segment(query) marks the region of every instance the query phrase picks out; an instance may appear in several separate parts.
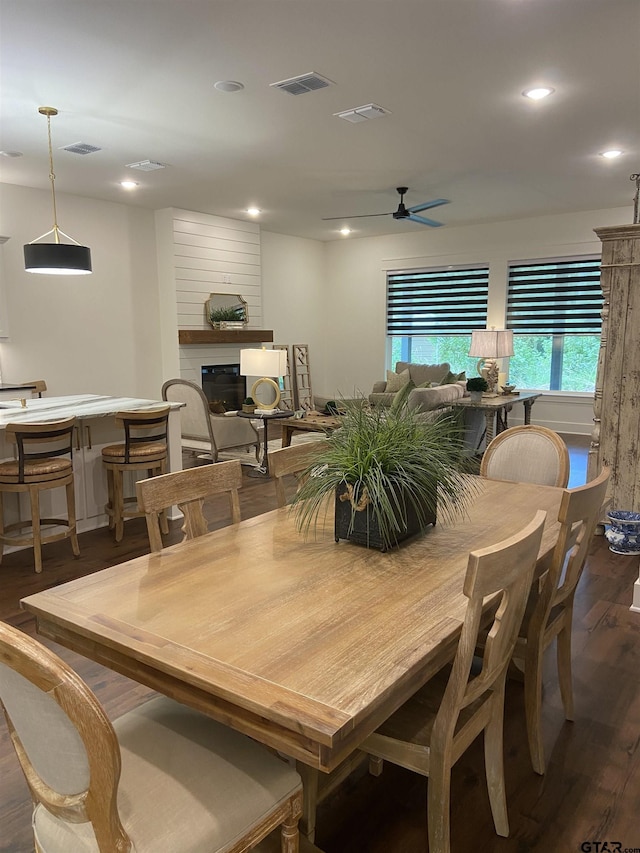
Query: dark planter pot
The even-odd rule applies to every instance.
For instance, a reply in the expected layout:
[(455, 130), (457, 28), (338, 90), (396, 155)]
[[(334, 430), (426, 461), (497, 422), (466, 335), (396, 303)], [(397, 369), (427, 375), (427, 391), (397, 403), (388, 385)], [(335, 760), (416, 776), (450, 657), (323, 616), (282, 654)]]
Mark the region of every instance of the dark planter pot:
[[(362, 510), (356, 511), (353, 524), (353, 530), (349, 530), (352, 518), (352, 508), (350, 500), (341, 500), (341, 495), (346, 494), (347, 488), (345, 484), (341, 484), (336, 490), (335, 509), (335, 540), (345, 539), (368, 547), (385, 551), (388, 547), (383, 541), (376, 519), (369, 506)], [(423, 521), (421, 525), (412, 502), (406, 502), (405, 509), (406, 524), (397, 533), (393, 545), (396, 545), (421, 531), (430, 524), (435, 525), (436, 521), (436, 514), (423, 505)]]

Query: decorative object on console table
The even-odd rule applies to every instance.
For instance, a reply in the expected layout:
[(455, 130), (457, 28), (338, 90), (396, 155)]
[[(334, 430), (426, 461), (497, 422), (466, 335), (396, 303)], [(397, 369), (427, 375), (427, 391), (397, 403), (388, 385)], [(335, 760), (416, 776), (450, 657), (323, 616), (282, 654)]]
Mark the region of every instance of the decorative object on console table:
[(418, 414), (406, 406), (391, 410), (380, 407), (367, 408), (358, 401), (344, 403), (345, 412), (340, 427), (327, 437), (326, 446), (314, 460), (307, 473), (307, 478), (294, 499), (298, 530), (306, 533), (314, 526), (319, 514), (325, 511), (327, 497), (336, 496), (335, 541), (343, 538), (386, 551), (436, 520), (436, 504), (438, 514), (448, 520), (464, 509), (475, 493), (476, 481), (465, 473), (462, 451), (462, 432), (456, 420), (447, 415), (429, 422), (421, 421)]
[(296, 410), (297, 408), (292, 379), (291, 366), (291, 361), (289, 353), (289, 344), (273, 344), (273, 349), (284, 351), (286, 355), (286, 366), (280, 382), (281, 398), (280, 406), (286, 409)]
[(472, 335), (469, 356), (479, 358), (477, 369), (479, 375), (484, 377), (488, 384), (488, 395), (495, 396), (499, 373), (499, 367), (496, 360), (513, 355), (513, 331), (509, 330), (473, 330)]
[(296, 391), (297, 397), (296, 408), (308, 411), (314, 410), (314, 403), (310, 371), (309, 348), (307, 344), (293, 344), (292, 346), (293, 358), (292, 356)]
[[(261, 377), (254, 382), (251, 391), (251, 397), (255, 400), (256, 408), (270, 413), (278, 409), (281, 399), (281, 393), (279, 385), (272, 377), (281, 378), (286, 368), (286, 353), (281, 350), (263, 348), (261, 349), (241, 349), (240, 354), (240, 373), (244, 376), (256, 376)], [(273, 399), (267, 402), (261, 400), (258, 391), (263, 386), (271, 386), (274, 393)]]
[(467, 380), (466, 387), (469, 392), (471, 400), (474, 402), (480, 402), (482, 398), (483, 392), (487, 391), (488, 387), (488, 382), (484, 377), (480, 376), (476, 377), (473, 377)]
[(205, 315), (206, 319), (214, 329), (220, 330), (229, 329), (244, 329), (248, 323), (248, 313), (246, 301), (239, 295), (215, 293), (211, 293), (209, 298), (205, 303)]
[(256, 406), (255, 402), (252, 397), (248, 397), (244, 399), (242, 406), (242, 412), (252, 414), (255, 412)]

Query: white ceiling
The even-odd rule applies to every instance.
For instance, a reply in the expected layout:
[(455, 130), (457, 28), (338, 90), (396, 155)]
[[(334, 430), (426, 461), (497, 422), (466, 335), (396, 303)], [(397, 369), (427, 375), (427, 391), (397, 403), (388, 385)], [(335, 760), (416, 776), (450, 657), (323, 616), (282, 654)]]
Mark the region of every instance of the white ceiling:
[[(56, 191), (156, 209), (172, 206), (241, 219), (251, 203), (264, 210), (259, 221), (266, 230), (324, 240), (336, 239), (341, 222), (322, 222), (322, 217), (390, 212), (397, 206), (396, 185), (408, 185), (407, 207), (441, 196), (452, 202), (424, 214), (451, 226), (581, 210), (632, 205), (634, 186), (628, 177), (640, 168), (640, 0), (99, 0), (0, 0), (1, 150), (23, 152), (21, 158), (0, 157), (1, 181), (39, 188), (49, 187), (46, 121), (36, 110), (43, 104), (60, 109), (52, 124)], [(298, 97), (281, 92), (268, 84), (311, 71), (327, 76), (336, 85)], [(427, 227), (386, 217), (345, 220), (358, 236), (421, 230)], [(391, 111), (389, 116), (353, 125), (332, 114), (373, 102)], [(541, 103), (526, 100), (520, 92), (535, 84), (555, 87), (555, 94)], [(57, 149), (79, 141), (102, 147), (99, 153), (81, 156)], [(124, 166), (147, 158), (167, 164), (165, 171), (137, 172)], [(232, 94), (219, 93), (212, 84), (224, 79), (242, 81), (245, 90)], [(117, 183), (126, 177), (140, 181), (136, 192), (126, 192)], [(613, 162), (598, 153), (615, 146), (626, 153)]]

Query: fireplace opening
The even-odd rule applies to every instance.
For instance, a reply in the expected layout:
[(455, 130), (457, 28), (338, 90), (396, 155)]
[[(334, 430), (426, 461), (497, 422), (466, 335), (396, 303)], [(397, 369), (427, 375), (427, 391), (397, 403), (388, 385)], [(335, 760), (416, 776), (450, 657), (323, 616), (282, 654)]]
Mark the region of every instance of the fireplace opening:
[(225, 411), (240, 411), (245, 397), (245, 377), (240, 375), (240, 368), (239, 364), (213, 365), (207, 365), (201, 367), (202, 388), (213, 409), (220, 408)]

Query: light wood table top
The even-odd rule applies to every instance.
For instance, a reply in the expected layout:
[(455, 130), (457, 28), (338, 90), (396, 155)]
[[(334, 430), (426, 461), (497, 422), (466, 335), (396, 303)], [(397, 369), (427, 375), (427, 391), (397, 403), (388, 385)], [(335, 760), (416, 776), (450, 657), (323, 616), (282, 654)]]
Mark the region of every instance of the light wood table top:
[(310, 541), (299, 534), (286, 507), (31, 596), (23, 600), (24, 607), (35, 615), (40, 633), (134, 679), (206, 713), (315, 768), (330, 771), (439, 668), (454, 652), (467, 605), (461, 588), (469, 551), (496, 543), (522, 528), (540, 507), (549, 513), (539, 558), (549, 555), (557, 536), (557, 516), (562, 490), (551, 487), (481, 480), (480, 492), (467, 519), (449, 528), (440, 524), (394, 551), (382, 553), (334, 539), (332, 518), (328, 518)]

